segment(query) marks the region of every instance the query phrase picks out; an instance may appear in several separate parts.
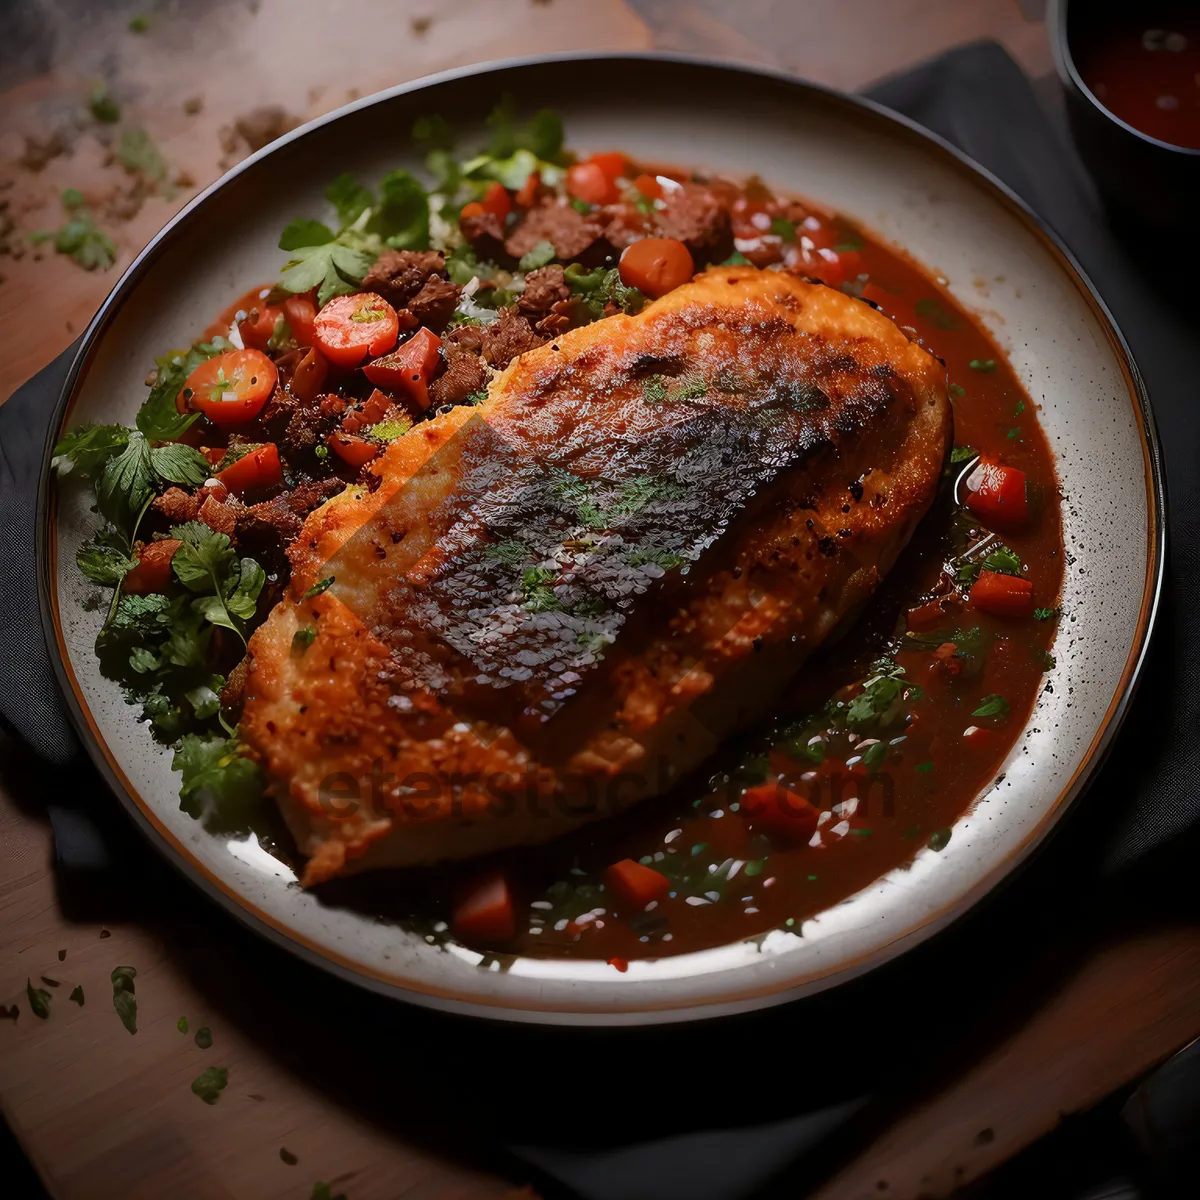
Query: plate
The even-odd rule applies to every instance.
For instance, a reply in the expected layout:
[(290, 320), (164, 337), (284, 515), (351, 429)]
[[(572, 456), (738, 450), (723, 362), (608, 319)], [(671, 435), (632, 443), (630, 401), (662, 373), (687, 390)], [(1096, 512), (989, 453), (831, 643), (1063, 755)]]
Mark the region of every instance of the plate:
[(618, 1025), (701, 1018), (778, 1003), (839, 984), (901, 954), (966, 912), (1028, 857), (1055, 826), (1095, 772), (1129, 704), (1153, 624), (1165, 548), (1162, 475), (1147, 397), (1127, 347), (1098, 296), (1064, 248), (1004, 186), (941, 141), (872, 104), (769, 72), (661, 55), (572, 55), (454, 71), (369, 97), (299, 129), (241, 164), (184, 209), (136, 259), (90, 325), (65, 387), (54, 429), (76, 422), (130, 422), (143, 396), (146, 367), (163, 347), (188, 343), (231, 298), (279, 271), (278, 231), (291, 219), (323, 210), (323, 186), (341, 170), (374, 180), (393, 166), (421, 167), (406, 135), (416, 115), (441, 112), (468, 136), (483, 135), (481, 117), (504, 91), (529, 109), (550, 102), (562, 112), (572, 147), (584, 152), (619, 147), (636, 158), (687, 163), (741, 176), (752, 173), (844, 213), (937, 272), (1001, 343), (1039, 412), (1060, 472), (1068, 563), (1055, 668), (1008, 760), (938, 853), (928, 850), (800, 928), (679, 957), (630, 963), (624, 974), (599, 961), (516, 959), (504, 965), (323, 903), (253, 840), (214, 837), (180, 810), (170, 752), (157, 747), (114, 685), (100, 676), (92, 647), (102, 617), (84, 603), (90, 589), (74, 567), (75, 549), (95, 524), (83, 494), (50, 486), (48, 445), (39, 518), (40, 600), (52, 655), (74, 720), (95, 763), (152, 844), (185, 875), (257, 932), (311, 962), (376, 991), (446, 1010), (531, 1022)]

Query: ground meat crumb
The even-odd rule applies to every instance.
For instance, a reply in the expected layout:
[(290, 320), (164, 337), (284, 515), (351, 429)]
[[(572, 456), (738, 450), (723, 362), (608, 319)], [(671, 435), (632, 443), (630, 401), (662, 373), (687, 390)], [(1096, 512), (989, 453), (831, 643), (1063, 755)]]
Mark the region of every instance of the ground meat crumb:
[(545, 340), (536, 333), (529, 321), (513, 308), (504, 309), (498, 321), (484, 328), (482, 342), (482, 355), (485, 361), (497, 369), (503, 369), (514, 358), (543, 344)]
[(445, 257), (440, 251), (407, 251), (387, 250), (382, 253), (371, 266), (363, 280), (363, 290), (379, 294), (397, 309), (408, 308), (409, 301), (421, 291), (429, 280), (445, 277)]
[(733, 244), (729, 210), (708, 188), (693, 184), (683, 184), (680, 189), (670, 191), (665, 197), (665, 207), (657, 213), (658, 232), (660, 236), (673, 237), (685, 243), (698, 263), (723, 260), (732, 252)]
[(505, 264), (509, 261), (505, 246), (504, 219), (491, 212), (484, 212), (479, 214), (463, 217), (460, 222), (460, 228), (465, 239), (472, 247), (480, 260)]
[(557, 303), (570, 299), (571, 291), (565, 280), (564, 268), (560, 265), (555, 264), (531, 271), (525, 278), (525, 287), (517, 302), (518, 310), (524, 315), (538, 314), (543, 316), (551, 312)]
[(461, 290), (458, 285), (448, 279), (432, 276), (427, 280), (422, 288), (409, 302), (409, 308), (418, 321), (438, 334), (443, 331), (458, 305)]
[(153, 508), (164, 516), (171, 525), (182, 524), (196, 519), (200, 511), (201, 503), (199, 498), (188, 493), (177, 487), (171, 487), (153, 501)]
[(554, 246), (557, 258), (567, 260), (582, 259), (589, 256), (603, 258), (609, 247), (603, 239), (606, 223), (603, 217), (592, 213), (581, 213), (570, 205), (552, 199), (529, 211), (507, 239), (505, 247), (510, 257), (518, 259), (544, 241)]
[(446, 404), (455, 405), (463, 403), (472, 395), (487, 388), (488, 372), (477, 352), (450, 344), (446, 349), (446, 368), (443, 374), (433, 382), (430, 388), (431, 405), (436, 408)]

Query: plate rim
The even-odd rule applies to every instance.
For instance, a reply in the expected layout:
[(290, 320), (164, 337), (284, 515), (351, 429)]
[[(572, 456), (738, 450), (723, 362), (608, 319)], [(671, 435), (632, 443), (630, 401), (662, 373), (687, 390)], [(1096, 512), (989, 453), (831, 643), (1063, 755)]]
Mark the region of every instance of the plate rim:
[[(199, 193), (154, 235), (121, 275), (84, 331), (55, 405), (43, 449), (35, 521), (35, 559), (39, 610), (49, 658), (73, 726), (92, 762), (142, 834), (175, 869), (251, 931), (310, 964), (378, 994), (444, 1011), (502, 1022), (604, 1026), (696, 1021), (770, 1006), (840, 985), (880, 966), (959, 921), (1019, 872), (1071, 810), (1105, 761), (1135, 695), (1159, 613), (1167, 553), (1167, 493), (1165, 468), (1151, 400), (1127, 339), (1088, 274), (1059, 236), (1007, 184), (950, 142), (910, 118), (865, 97), (816, 83), (776, 68), (666, 51), (598, 51), (519, 56), (470, 64), (401, 83), (325, 113), (248, 156)], [(1135, 635), (1114, 694), (1076, 770), (1017, 847), (1002, 862), (915, 927), (853, 960), (779, 987), (672, 1007), (606, 1010), (520, 1007), (464, 996), (462, 991), (402, 983), (385, 977), (329, 948), (312, 946), (227, 885), (174, 839), (142, 802), (94, 724), (65, 649), (57, 603), (55, 515), (51, 453), (92, 354), (126, 296), (192, 214), (235, 178), (272, 154), (349, 115), (437, 85), (530, 68), (570, 62), (668, 62), (700, 74), (715, 73), (756, 86), (764, 84), (811, 96), (926, 146), (990, 190), (1044, 245), (1088, 304), (1115, 353), (1131, 398), (1143, 454), (1147, 505), (1147, 565)]]

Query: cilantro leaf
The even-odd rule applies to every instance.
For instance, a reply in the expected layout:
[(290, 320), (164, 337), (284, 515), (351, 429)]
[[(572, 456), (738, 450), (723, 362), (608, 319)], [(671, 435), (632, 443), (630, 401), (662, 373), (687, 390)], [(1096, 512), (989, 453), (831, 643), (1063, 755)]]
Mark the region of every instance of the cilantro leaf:
[(106, 124), (116, 124), (120, 118), (120, 111), (119, 107), (109, 92), (106, 83), (100, 82), (93, 90), (89, 99), (89, 109), (95, 119)]
[(1019, 555), (1006, 545), (1001, 543), (991, 550), (984, 558), (981, 563), (981, 568), (994, 573), (1013, 575), (1020, 575), (1022, 568), (1022, 563)]
[[(117, 248), (113, 239), (96, 225), (90, 210), (81, 205), (72, 205), (68, 220), (53, 234), (56, 253), (67, 255), (86, 270), (107, 269), (116, 261)], [(44, 240), (40, 234), (37, 240)]]
[(213, 1041), (211, 1030), (207, 1027), (200, 1027), (194, 1036), (194, 1042), (200, 1049), (205, 1050), (211, 1048)]
[(155, 476), (149, 443), (140, 432), (131, 433), (127, 443), (120, 453), (109, 457), (102, 470), (96, 489), (98, 506), (102, 514), (121, 531), (131, 532), (138, 516), (153, 496)]
[(279, 248), (286, 251), (296, 250), (302, 247), (323, 245), (333, 241), (335, 235), (325, 224), (317, 220), (300, 218), (292, 221), (284, 229), (280, 236), (278, 244)]
[(519, 269), (524, 272), (528, 272), (546, 266), (556, 258), (556, 251), (552, 243), (544, 240), (539, 242), (519, 260)]
[(69, 995), (69, 999), (81, 1007), (85, 1004), (83, 985), (77, 985)]
[(180, 791), (181, 807), (188, 815), (204, 819), (208, 825), (233, 824), (257, 803), (263, 792), (263, 777), (257, 765), (240, 754), (240, 748), (235, 739), (216, 736), (204, 736), (188, 733), (181, 738), (172, 761), (172, 767), (181, 773)]
[[(336, 209), (340, 223), (343, 227), (353, 224), (374, 201), (374, 196), (371, 190), (358, 182), (350, 173), (344, 172), (335, 178), (326, 189), (326, 198)], [(291, 247), (281, 247), (287, 249)]]
[(970, 369), (983, 373), (994, 373), (997, 368), (996, 361), (992, 359), (980, 360), (976, 359), (970, 361), (969, 365)]
[(127, 552), (125, 546), (116, 544), (122, 539), (110, 529), (103, 529), (80, 546), (76, 554), (76, 561), (81, 573), (92, 582), (106, 586), (116, 586), (137, 563)]
[(156, 359), (157, 374), (149, 394), (137, 414), (136, 423), (138, 430), (148, 438), (157, 441), (177, 441), (199, 417), (200, 413), (180, 413), (176, 404), (177, 395), (193, 370), (208, 359), (232, 349), (232, 345), (224, 338), (216, 337), (207, 343), (197, 343), (186, 351), (172, 353)]
[(258, 597), (265, 583), (265, 571), (252, 557), (238, 560), (227, 535), (214, 531), (202, 522), (193, 521), (173, 528), (171, 533), (182, 542), (172, 559), (172, 568), (176, 576), (189, 590), (198, 594), (191, 607), (211, 624), (230, 629), (245, 643), (244, 623), (254, 615)]
[(1010, 712), (1010, 707), (1007, 701), (1002, 695), (993, 694), (983, 698), (979, 706), (971, 715), (979, 717), (989, 717), (993, 716), (1003, 719), (1007, 718)]
[(1045, 607), (1039, 607), (1034, 609), (1033, 615), (1036, 620), (1041, 621), (1047, 621), (1052, 619), (1058, 615), (1060, 611), (1057, 607), (1053, 608)]
[(349, 294), (357, 290), (372, 261), (371, 256), (360, 250), (334, 241), (320, 245), (296, 248), (281, 274), (280, 285), (289, 292), (302, 293), (318, 288), (318, 306), (322, 306), (335, 296)]
[(952, 449), (950, 460), (953, 463), (961, 463), (977, 456), (978, 452), (974, 447), (968, 446), (956, 446)]
[(220, 1094), (227, 1086), (228, 1078), (228, 1068), (216, 1067), (208, 1067), (191, 1084), (191, 1091), (209, 1105), (216, 1104)]
[(635, 314), (643, 307), (645, 298), (638, 288), (629, 288), (621, 282), (618, 268), (607, 269), (599, 267), (589, 271), (578, 264), (571, 264), (564, 272), (565, 281), (573, 293), (580, 297), (594, 317), (601, 317), (607, 304), (614, 303), (628, 313)]
[(511, 190), (519, 189), (533, 172), (544, 172), (544, 165), (531, 150), (521, 148), (505, 156), (479, 155), (462, 165), (462, 171), (469, 179), (498, 181)]
[(151, 465), (157, 477), (162, 481), (187, 486), (200, 486), (210, 476), (212, 469), (208, 459), (196, 448), (180, 443), (172, 443), (167, 445), (152, 448), (150, 452)]
[(77, 470), (83, 475), (88, 475), (103, 465), (110, 455), (124, 448), (129, 438), (129, 431), (125, 426), (88, 424), (75, 427), (63, 435), (54, 447), (51, 466), (60, 477)]
[(366, 227), (369, 232), (378, 234), (391, 248), (412, 250), (429, 249), (429, 212), (428, 197), (422, 184), (408, 171), (397, 168), (388, 173), (381, 181), (379, 187), (379, 203), (373, 210)]
[(442, 117), (437, 114), (417, 117), (412, 126), (411, 135), (414, 142), (424, 150), (435, 150), (448, 151), (453, 147), (455, 140), (451, 125)]
[(750, 265), (750, 260), (741, 252), (735, 250), (727, 259), (722, 261), (721, 266)]

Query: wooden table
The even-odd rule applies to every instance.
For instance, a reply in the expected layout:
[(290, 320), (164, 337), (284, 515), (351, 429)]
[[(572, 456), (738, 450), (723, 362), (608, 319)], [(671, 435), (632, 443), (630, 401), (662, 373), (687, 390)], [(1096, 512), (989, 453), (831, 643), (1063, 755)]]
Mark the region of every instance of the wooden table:
[[(515, 54), (589, 47), (675, 49), (770, 64), (850, 90), (967, 39), (995, 37), (1034, 75), (1051, 67), (1038, 0), (740, 0), (413, 0), (361, 0), (339, 8), (317, 0), (221, 0), (183, 12), (125, 1), (105, 6), (26, 0), (13, 6), (0, 106), (0, 330), (0, 397), (5, 396), (76, 337), (134, 253), (188, 197), (246, 152), (257, 131), (238, 116), (277, 105), (273, 120), (305, 120), (361, 94), (450, 66)], [(7, 745), (0, 756), (0, 1001), (21, 1008), (19, 1020), (0, 1022), (0, 1108), (53, 1195), (63, 1200), (309, 1197), (315, 1180), (333, 1181), (351, 1200), (498, 1197), (523, 1193), (520, 1167), (477, 1160), (473, 1148), (346, 1096), (299, 1067), (278, 1035), (279, 1015), (254, 1010), (221, 971), (229, 923), (173, 881), (165, 892), (182, 897), (167, 911), (101, 925), (67, 917), (51, 867), (50, 834), (39, 808), (41, 778)], [(889, 1197), (941, 1196), (982, 1175), (1055, 1126), (1061, 1115), (1085, 1108), (1200, 1034), (1200, 928), (1183, 921), (1151, 931), (1137, 925), (1074, 949), (1073, 967), (1005, 1007), (972, 1061), (943, 1064), (864, 1150), (824, 1183), (821, 1197)], [(64, 257), (28, 247), (26, 233), (60, 223), (59, 194), (72, 186), (115, 228), (120, 258), (109, 272), (89, 274)], [(145, 126), (169, 163), (170, 195), (139, 196), (113, 155), (113, 132), (80, 115), (100, 79), (122, 109), (122, 123)], [(202, 1105), (187, 1085), (212, 1059), (176, 1028), (179, 1016), (210, 1028), (232, 1082), (215, 1107)], [(140, 1029), (130, 1038), (112, 1010), (110, 971), (120, 963), (136, 963)], [(45, 1022), (30, 1013), (24, 982), (45, 975), (58, 981)], [(67, 999), (77, 982), (85, 988), (83, 1008)], [(144, 9), (150, 16), (144, 33), (128, 26)]]

